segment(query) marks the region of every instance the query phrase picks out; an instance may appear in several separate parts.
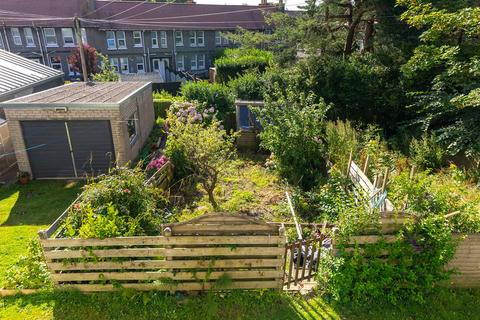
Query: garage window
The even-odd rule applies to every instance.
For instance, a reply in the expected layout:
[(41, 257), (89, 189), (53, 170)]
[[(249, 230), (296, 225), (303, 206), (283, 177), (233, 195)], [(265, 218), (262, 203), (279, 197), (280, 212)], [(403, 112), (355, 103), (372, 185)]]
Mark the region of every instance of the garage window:
[(132, 144), (135, 142), (137, 135), (138, 128), (137, 127), (137, 112), (134, 112), (129, 118), (127, 122), (127, 123), (129, 138), (130, 143)]

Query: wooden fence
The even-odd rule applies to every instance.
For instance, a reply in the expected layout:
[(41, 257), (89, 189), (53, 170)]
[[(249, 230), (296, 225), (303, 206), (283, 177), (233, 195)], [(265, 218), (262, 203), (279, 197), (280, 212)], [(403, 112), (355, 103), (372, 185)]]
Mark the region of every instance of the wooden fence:
[(122, 287), (140, 290), (157, 290), (180, 291), (202, 290), (283, 288), (285, 241), (284, 228), (268, 224), (261, 221), (240, 215), (215, 214), (202, 216), (184, 223), (164, 225), (162, 236), (125, 237), (102, 239), (85, 239), (57, 238), (41, 239), (44, 254), (54, 282), (57, 286), (77, 289), (84, 292), (109, 291)]

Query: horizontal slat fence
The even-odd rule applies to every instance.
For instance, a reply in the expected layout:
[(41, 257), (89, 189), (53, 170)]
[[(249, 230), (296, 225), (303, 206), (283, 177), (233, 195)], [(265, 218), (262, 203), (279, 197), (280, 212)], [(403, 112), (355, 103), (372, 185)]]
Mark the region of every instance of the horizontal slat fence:
[(73, 239), (67, 238), (41, 239), (44, 254), (54, 282), (57, 286), (74, 288), (86, 292), (115, 290), (121, 287), (142, 290), (165, 290), (172, 291), (242, 289), (283, 288), (284, 245), (286, 240), (283, 227), (273, 226), (257, 220), (237, 215), (216, 214), (203, 216), (185, 223), (165, 225), (161, 236), (126, 237), (102, 239)]

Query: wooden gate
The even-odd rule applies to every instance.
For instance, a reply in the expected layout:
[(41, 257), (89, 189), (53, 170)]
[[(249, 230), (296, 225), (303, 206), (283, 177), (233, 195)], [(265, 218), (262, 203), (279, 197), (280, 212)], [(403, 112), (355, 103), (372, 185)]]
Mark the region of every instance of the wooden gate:
[(73, 239), (69, 238), (51, 239), (41, 239), (47, 264), (52, 274), (52, 278), (57, 286), (74, 288), (85, 292), (114, 290), (118, 288), (130, 288), (140, 290), (164, 290), (173, 291), (276, 288), (283, 288), (285, 241), (284, 228), (241, 215), (225, 214), (214, 214), (202, 216), (184, 223), (169, 224), (162, 226), (162, 236), (125, 237), (102, 239)]

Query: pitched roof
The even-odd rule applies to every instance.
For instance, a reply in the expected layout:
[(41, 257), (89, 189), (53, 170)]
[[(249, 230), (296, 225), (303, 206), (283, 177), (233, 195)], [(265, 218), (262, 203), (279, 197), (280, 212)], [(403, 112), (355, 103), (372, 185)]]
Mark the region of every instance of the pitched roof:
[(92, 83), (78, 82), (61, 86), (8, 101), (0, 105), (3, 107), (12, 107), (29, 105), (30, 107), (33, 105), (41, 107), (43, 106), (60, 105), (64, 106), (77, 105), (95, 105), (93, 106), (117, 104), (129, 97), (150, 84), (150, 82), (135, 82), (114, 82)]
[(0, 21), (4, 21), (8, 25), (31, 25), (31, 20), (35, 20), (35, 24), (41, 26), (59, 26), (72, 25), (71, 17), (79, 15), (86, 26), (95, 26), (105, 29), (115, 28), (131, 29), (140, 27), (144, 29), (234, 29), (238, 26), (248, 29), (264, 29), (266, 25), (264, 17), (265, 12), (273, 12), (277, 10), (276, 6), (219, 5), (159, 2), (157, 3), (130, 1), (92, 0), (97, 10), (93, 11), (87, 7), (88, 1), (83, 0), (0, 0), (0, 10), (29, 14), (27, 22), (25, 17), (20, 18), (11, 13), (0, 11)]
[(56, 78), (64, 78), (64, 73), (44, 65), (22, 57), (13, 53), (0, 49), (0, 100), (4, 97), (32, 86), (37, 85)]

